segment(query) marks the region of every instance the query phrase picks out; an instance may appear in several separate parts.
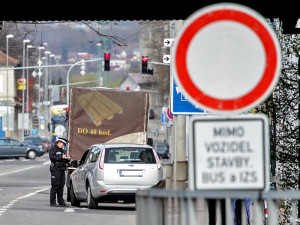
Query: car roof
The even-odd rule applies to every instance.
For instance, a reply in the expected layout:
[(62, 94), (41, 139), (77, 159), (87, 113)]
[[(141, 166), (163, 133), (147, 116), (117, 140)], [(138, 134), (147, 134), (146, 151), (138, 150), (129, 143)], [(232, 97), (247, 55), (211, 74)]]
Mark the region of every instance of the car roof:
[(91, 146), (96, 146), (102, 148), (119, 147), (135, 147), (150, 148), (154, 148), (151, 146), (146, 144), (142, 144), (126, 143), (100, 143), (98, 144), (94, 144)]

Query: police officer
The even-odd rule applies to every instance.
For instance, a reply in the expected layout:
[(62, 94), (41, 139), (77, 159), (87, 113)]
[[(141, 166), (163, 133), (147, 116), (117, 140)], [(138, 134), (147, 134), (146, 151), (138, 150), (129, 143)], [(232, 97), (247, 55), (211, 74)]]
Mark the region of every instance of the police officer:
[[(58, 138), (56, 142), (54, 144), (49, 151), (49, 157), (51, 161), (50, 169), (51, 177), (50, 203), (51, 208), (52, 207), (69, 207), (69, 205), (65, 203), (64, 199), (63, 198), (63, 191), (65, 183), (65, 173), (67, 165), (67, 164), (70, 160), (70, 159), (66, 154), (64, 148), (67, 144), (68, 140), (67, 140), (63, 138)], [(56, 196), (57, 198), (58, 205), (56, 202)]]

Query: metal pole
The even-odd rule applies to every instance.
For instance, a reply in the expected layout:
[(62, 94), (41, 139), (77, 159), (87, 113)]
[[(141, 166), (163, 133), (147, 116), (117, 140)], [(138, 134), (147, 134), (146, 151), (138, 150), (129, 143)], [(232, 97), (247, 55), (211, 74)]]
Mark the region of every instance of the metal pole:
[(69, 69), (67, 73), (67, 104), (69, 107), (69, 77), (71, 69), (75, 66), (78, 65), (88, 62), (98, 61), (99, 60), (103, 60), (103, 58), (95, 58), (97, 59), (86, 60), (82, 61), (82, 60), (73, 64)]
[[(24, 91), (25, 87), (24, 84), (25, 76), (25, 72), (24, 68), (23, 68), (23, 72), (22, 89), (22, 127), (21, 125), (22, 129), (21, 128), (22, 132), (21, 135), (21, 139), (23, 142), (24, 132), (24, 116), (25, 100), (25, 89)], [(23, 41), (23, 67), (25, 66), (25, 49), (26, 43), (28, 43), (31, 41), (27, 39), (26, 39), (24, 40)]]
[(27, 114), (29, 115), (29, 48), (33, 48), (35, 47), (31, 45), (27, 45), (27, 51), (26, 62), (27, 60), (26, 67), (26, 76), (27, 82), (26, 93), (27, 101), (26, 99), (27, 104), (26, 109)]
[(9, 90), (8, 85), (9, 85), (8, 78), (9, 78), (8, 73), (8, 68), (9, 64), (8, 57), (9, 53), (8, 44), (8, 40), (9, 38), (13, 38), (14, 36), (10, 34), (11, 35), (6, 35), (6, 59), (7, 75), (7, 101), (6, 100), (7, 108), (7, 116), (6, 114), (7, 118), (6, 125), (7, 126), (6, 131), (6, 137), (9, 137), (9, 116), (8, 112), (9, 114), (8, 98), (9, 93), (8, 90)]
[(40, 112), (41, 114), (40, 109), (40, 96), (41, 80), (42, 73), (41, 71), (41, 67), (42, 63), (41, 58), (41, 50), (45, 48), (43, 47), (39, 47), (39, 62), (38, 60), (39, 70), (38, 74), (39, 78), (39, 83), (38, 98), (38, 132), (40, 135)]
[[(46, 125), (48, 121), (49, 123), (50, 116), (48, 119), (48, 113), (49, 107), (48, 103), (49, 97), (48, 93), (49, 89), (48, 82), (49, 78), (48, 76), (49, 72), (49, 68), (47, 66), (45, 69), (46, 74), (45, 72), (44, 83), (44, 102), (46, 103), (44, 107), (45, 111), (44, 110), (44, 115), (46, 123)], [(49, 64), (49, 58), (51, 57), (49, 57), (51, 53), (50, 51), (45, 51), (46, 62), (46, 66), (50, 65)]]

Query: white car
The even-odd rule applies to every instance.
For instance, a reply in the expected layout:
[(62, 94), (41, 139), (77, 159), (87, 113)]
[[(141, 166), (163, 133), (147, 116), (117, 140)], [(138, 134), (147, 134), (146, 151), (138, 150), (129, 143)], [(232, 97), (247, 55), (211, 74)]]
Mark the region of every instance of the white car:
[(158, 156), (153, 147), (149, 145), (129, 144), (94, 144), (87, 150), (80, 161), (79, 166), (70, 174), (70, 198), (72, 206), (80, 206), (80, 201), (87, 201), (88, 208), (97, 208), (99, 202), (118, 202), (120, 199), (126, 203), (135, 203), (135, 195), (138, 190), (153, 188), (164, 188), (165, 186), (166, 178), (163, 173), (163, 169)]

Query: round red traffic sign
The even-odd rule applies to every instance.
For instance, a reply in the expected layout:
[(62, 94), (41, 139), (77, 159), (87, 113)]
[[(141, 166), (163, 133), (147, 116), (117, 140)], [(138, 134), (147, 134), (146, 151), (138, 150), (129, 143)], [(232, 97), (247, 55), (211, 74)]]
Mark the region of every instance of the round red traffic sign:
[(244, 112), (254, 107), (268, 97), (272, 91), (278, 80), (280, 72), (281, 58), (280, 45), (274, 32), (263, 17), (253, 10), (247, 7), (238, 4), (230, 3), (220, 3), (205, 7), (196, 12), (189, 17), (186, 24), (182, 28), (176, 38), (173, 53), (174, 77), (177, 84), (188, 99), (197, 106), (208, 111), (221, 113)]
[(167, 115), (170, 120), (173, 120), (173, 115), (170, 111), (170, 107), (168, 107), (167, 110)]

